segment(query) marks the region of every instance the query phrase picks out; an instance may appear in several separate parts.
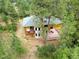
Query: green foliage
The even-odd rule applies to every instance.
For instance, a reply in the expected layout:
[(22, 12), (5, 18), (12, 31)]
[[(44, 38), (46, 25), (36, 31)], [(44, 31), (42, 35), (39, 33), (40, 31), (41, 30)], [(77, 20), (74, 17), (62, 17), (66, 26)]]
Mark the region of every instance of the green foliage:
[(44, 45), (46, 46), (38, 47), (37, 52), (37, 53), (40, 59), (41, 58), (48, 59), (52, 59), (53, 57), (54, 52), (56, 51), (56, 47), (52, 45)]
[(2, 13), (1, 16), (2, 20), (6, 23), (8, 22), (9, 17)]
[[(0, 59), (14, 59), (16, 57), (14, 53), (14, 51), (12, 51), (11, 47), (10, 47), (10, 41), (8, 41), (10, 38), (8, 38), (9, 37), (7, 33), (7, 38), (6, 35), (3, 36), (3, 32), (2, 33), (0, 33)], [(6, 37), (6, 41), (4, 37)], [(7, 40), (7, 39), (9, 39)]]
[[(32, 3), (31, 4), (32, 7), (31, 8), (32, 9), (32, 12), (30, 13), (40, 16), (40, 17), (49, 16), (53, 14), (53, 16), (55, 11), (54, 12), (55, 2), (56, 2), (56, 0), (39, 0), (39, 1), (38, 0), (32, 0)], [(52, 8), (53, 7), (53, 8)], [(52, 10), (51, 9), (52, 9)], [(56, 10), (56, 9), (55, 10)]]
[(45, 46), (38, 48), (38, 55), (40, 59), (78, 59), (79, 57), (79, 47), (77, 46), (74, 48), (62, 47), (64, 46), (56, 48), (51, 45), (51, 46), (50, 48), (50, 44), (49, 46)]
[(0, 25), (0, 32), (8, 31), (9, 32), (15, 32), (17, 30), (16, 25), (15, 23), (11, 23), (13, 24), (8, 24), (5, 26)]
[[(13, 18), (12, 21), (14, 21), (14, 19), (20, 16), (24, 16), (23, 17), (29, 14), (29, 15), (32, 14), (40, 16), (40, 18), (44, 19), (43, 18), (43, 17), (53, 15), (53, 16), (57, 16), (61, 18), (63, 22), (63, 26), (62, 30), (61, 35), (62, 36), (60, 41), (62, 42), (61, 46), (65, 47), (63, 49), (62, 47), (58, 48), (58, 49), (50, 45), (47, 45), (42, 47), (38, 47), (38, 56), (39, 56), (45, 59), (78, 59), (79, 57), (79, 52), (78, 54), (79, 48), (79, 47), (76, 46), (79, 46), (79, 0), (18, 0), (14, 1), (16, 2), (15, 6), (12, 1), (13, 0), (0, 0), (0, 15), (3, 21), (5, 21), (7, 25), (8, 20), (10, 19), (9, 17)], [(2, 37), (1, 39), (2, 35), (0, 38), (0, 59), (12, 59), (13, 53), (16, 54), (15, 53), (15, 52), (12, 52), (11, 54), (11, 51), (17, 51), (16, 52), (17, 54), (23, 54), (25, 51), (25, 49), (23, 49), (20, 43), (21, 43), (15, 35), (14, 35), (10, 38), (12, 39), (11, 44), (12, 42), (11, 47), (11, 48), (6, 48), (9, 47), (5, 45), (7, 44), (4, 45), (5, 41), (4, 42)], [(16, 24), (12, 22), (12, 24), (8, 24), (6, 28), (8, 31), (12, 32), (16, 31)], [(5, 28), (4, 27), (0, 25), (0, 32), (2, 32), (3, 32)], [(41, 32), (44, 34), (45, 31), (46, 34), (45, 30), (47, 30), (47, 29), (43, 27), (43, 23), (42, 26), (43, 30), (44, 28), (44, 32)], [(46, 39), (46, 35), (43, 36), (45, 36)], [(7, 50), (10, 50), (10, 53), (9, 51)], [(3, 36), (5, 37), (4, 34)], [(10, 47), (10, 45), (8, 46)], [(15, 59), (14, 57), (13, 59)], [(3, 33), (0, 33), (1, 34)], [(72, 47), (74, 48), (71, 48)]]
[(4, 55), (5, 54), (2, 42), (1, 40), (2, 40), (0, 36), (0, 59), (2, 59), (2, 58)]
[(70, 59), (71, 55), (69, 54), (71, 54), (71, 50), (69, 48), (65, 47), (66, 48), (61, 48), (57, 49), (54, 55), (54, 59)]
[[(18, 59), (16, 58), (21, 57), (19, 56), (25, 53), (25, 50), (22, 46), (20, 41), (16, 39), (17, 40), (14, 40), (11, 34), (12, 33), (8, 33), (2, 32), (0, 34), (0, 59)], [(16, 37), (15, 36), (15, 38), (16, 38)], [(18, 55), (18, 56), (17, 57), (17, 55)]]
[(7, 30), (10, 32), (15, 32), (17, 28), (16, 29), (16, 24), (14, 23), (10, 24), (7, 25)]
[(64, 48), (60, 48), (56, 51), (55, 58), (56, 59), (78, 59), (79, 57), (79, 52), (78, 54), (79, 48), (79, 47), (76, 46), (75, 48), (66, 48), (68, 47)]
[(71, 1), (69, 1), (63, 0), (65, 1), (61, 0), (60, 1), (60, 6), (62, 10), (62, 16), (61, 14), (62, 18), (63, 26), (62, 30), (61, 34), (62, 32), (61, 38), (61, 42), (63, 42), (62, 46), (63, 45), (64, 45), (68, 47), (74, 46), (71, 44), (73, 44), (72, 41), (76, 38), (73, 37), (75, 32), (76, 32), (76, 28), (77, 30), (76, 26), (77, 22), (76, 20), (74, 11)]
[[(62, 35), (62, 40), (64, 44), (65, 42), (67, 46), (71, 46), (72, 44), (73, 39), (74, 39), (73, 35), (76, 31), (76, 26), (75, 28), (76, 22), (73, 16), (71, 15), (73, 14), (69, 15), (68, 13), (68, 16), (64, 16), (63, 22), (63, 26), (64, 26), (62, 30), (63, 34)], [(71, 19), (71, 17), (72, 17), (72, 18)], [(65, 31), (65, 29), (66, 29), (66, 30)]]
[(3, 32), (4, 30), (3, 26), (0, 25), (0, 32)]
[(24, 54), (25, 53), (25, 49), (22, 47), (21, 42), (18, 38), (19, 37), (16, 37), (13, 33), (12, 40), (12, 46), (11, 46), (15, 52), (19, 55)]
[[(0, 0), (0, 14), (4, 14), (5, 17), (2, 17), (7, 19), (7, 16), (9, 16), (13, 18), (15, 18), (17, 15), (15, 8), (11, 1), (12, 0), (5, 0), (7, 1), (3, 0)], [(6, 21), (6, 20), (5, 19), (5, 21)]]
[(18, 16), (22, 16), (23, 17), (28, 15), (29, 13), (30, 15), (30, 3), (31, 5), (30, 0), (23, 0), (19, 1), (21, 0), (16, 0), (16, 6), (18, 9)]
[(76, 47), (72, 49), (71, 59), (78, 59), (79, 57), (79, 47), (76, 46)]
[(66, 47), (65, 48), (63, 47), (64, 48), (60, 47), (56, 48), (55, 46), (51, 45), (45, 45), (47, 46), (38, 47), (38, 48), (37, 52), (38, 50), (38, 55), (40, 59), (70, 59), (72, 52), (71, 54), (71, 49), (70, 49)]

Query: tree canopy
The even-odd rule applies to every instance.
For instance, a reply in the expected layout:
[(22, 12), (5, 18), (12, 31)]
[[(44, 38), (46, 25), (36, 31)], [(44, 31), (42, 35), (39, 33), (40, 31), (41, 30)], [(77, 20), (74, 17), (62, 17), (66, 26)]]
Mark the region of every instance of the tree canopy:
[[(63, 27), (60, 34), (61, 35), (61, 39), (60, 40), (62, 44), (60, 45), (63, 47), (63, 46), (67, 48), (64, 48), (59, 48), (56, 52), (57, 59), (70, 59), (68, 58), (74, 59), (78, 59), (79, 56), (77, 55), (76, 55), (79, 48), (79, 0), (0, 0), (0, 19), (1, 17), (4, 22), (5, 20), (5, 24), (6, 23), (9, 30), (9, 31), (12, 30), (13, 32), (13, 28), (15, 30), (16, 25), (16, 21), (13, 21), (18, 18), (23, 17), (30, 15), (35, 15), (40, 17), (41, 18), (46, 17), (53, 16), (57, 17), (61, 19), (63, 23), (63, 25), (62, 23)], [(7, 24), (7, 22), (10, 18), (12, 20), (12, 24)], [(68, 55), (68, 51), (69, 51), (73, 52), (71, 54), (72, 57), (69, 57)], [(0, 31), (4, 29), (6, 28), (2, 28), (1, 24), (0, 27)], [(48, 50), (44, 51), (44, 54), (46, 51)], [(46, 30), (46, 29), (47, 28), (43, 29)], [(63, 56), (63, 58), (60, 57)], [(45, 48), (46, 50), (46, 47)], [(60, 52), (61, 51), (63, 52)], [(76, 56), (73, 56), (74, 55)]]

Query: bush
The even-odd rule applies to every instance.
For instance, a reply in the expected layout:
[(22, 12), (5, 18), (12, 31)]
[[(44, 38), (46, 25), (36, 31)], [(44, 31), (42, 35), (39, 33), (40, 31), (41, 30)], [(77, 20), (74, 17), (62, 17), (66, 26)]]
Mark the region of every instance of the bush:
[(79, 59), (79, 47), (76, 46), (75, 48), (70, 48), (64, 47), (66, 48), (61, 48), (57, 49), (56, 53), (55, 51), (54, 59)]
[(4, 31), (4, 27), (0, 25), (0, 32), (3, 32)]
[(54, 55), (54, 59), (70, 59), (71, 55), (71, 49), (70, 49), (66, 47), (65, 48), (61, 48), (57, 49)]
[(0, 59), (2, 59), (5, 54), (3, 46), (1, 39), (0, 37)]
[(21, 42), (14, 34), (12, 37), (12, 45), (11, 46), (15, 52), (19, 55), (23, 54), (27, 51), (22, 47)]
[(72, 49), (71, 58), (72, 59), (79, 59), (79, 47), (76, 46), (76, 47)]
[[(6, 37), (6, 34), (3, 34), (3, 32), (2, 33), (0, 33), (0, 59), (15, 59), (15, 55), (12, 49), (11, 49), (11, 47), (10, 47), (10, 41), (8, 41), (10, 38), (8, 38), (9, 37), (7, 33), (7, 37)], [(6, 39), (5, 39), (6, 38)]]
[(53, 57), (54, 52), (56, 51), (56, 47), (52, 45), (44, 45), (46, 46), (38, 47), (37, 52), (39, 58), (48, 59), (52, 59)]
[(16, 24), (14, 23), (10, 24), (7, 25), (7, 30), (10, 32), (15, 32), (16, 30)]
[(10, 34), (12, 33), (1, 32), (0, 35), (0, 59), (18, 59), (18, 57), (19, 57), (25, 53), (26, 51), (22, 45), (21, 46), (21, 41), (14, 35), (16, 34), (12, 35)]
[(46, 46), (38, 47), (37, 53), (39, 58), (42, 59), (79, 59), (79, 47), (77, 46), (73, 48), (69, 47), (64, 47), (62, 46), (57, 48), (51, 45), (44, 45)]
[(6, 16), (3, 12), (1, 16), (2, 18), (2, 20), (6, 23), (7, 23), (9, 18), (10, 17)]

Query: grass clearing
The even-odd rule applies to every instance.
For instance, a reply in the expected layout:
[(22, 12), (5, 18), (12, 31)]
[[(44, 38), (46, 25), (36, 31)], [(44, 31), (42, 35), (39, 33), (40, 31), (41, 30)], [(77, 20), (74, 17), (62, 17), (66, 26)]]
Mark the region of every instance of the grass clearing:
[[(0, 33), (0, 59), (18, 59), (18, 57), (19, 57), (25, 53), (26, 53), (26, 51), (23, 46), (23, 48), (19, 39), (18, 40), (16, 36), (13, 36), (11, 33), (2, 32)], [(14, 38), (16, 38), (15, 40)], [(13, 38), (13, 37), (15, 37)], [(13, 37), (12, 36), (13, 36)]]

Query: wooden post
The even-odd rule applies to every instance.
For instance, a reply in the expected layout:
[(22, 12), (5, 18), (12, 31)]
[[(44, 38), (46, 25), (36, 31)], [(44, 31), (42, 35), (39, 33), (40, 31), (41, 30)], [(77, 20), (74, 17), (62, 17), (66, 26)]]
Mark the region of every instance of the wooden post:
[[(47, 43), (47, 39), (48, 31), (49, 28), (47, 26), (45, 29), (45, 43)], [(48, 21), (48, 25), (49, 27), (50, 20), (50, 16), (47, 18), (49, 19)]]

